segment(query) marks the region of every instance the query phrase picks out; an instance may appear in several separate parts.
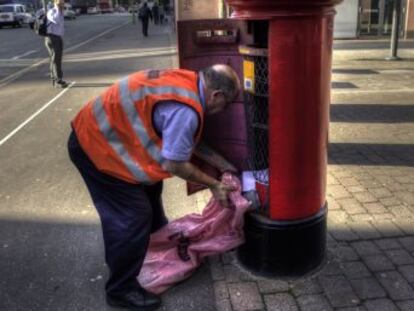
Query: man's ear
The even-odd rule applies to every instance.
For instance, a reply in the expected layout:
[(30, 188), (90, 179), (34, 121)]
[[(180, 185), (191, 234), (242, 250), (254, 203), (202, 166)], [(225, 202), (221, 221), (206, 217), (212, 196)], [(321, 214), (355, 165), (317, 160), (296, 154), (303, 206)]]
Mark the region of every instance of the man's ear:
[(212, 93), (212, 97), (215, 98), (216, 98), (220, 96), (224, 96), (224, 93), (220, 90), (213, 90)]

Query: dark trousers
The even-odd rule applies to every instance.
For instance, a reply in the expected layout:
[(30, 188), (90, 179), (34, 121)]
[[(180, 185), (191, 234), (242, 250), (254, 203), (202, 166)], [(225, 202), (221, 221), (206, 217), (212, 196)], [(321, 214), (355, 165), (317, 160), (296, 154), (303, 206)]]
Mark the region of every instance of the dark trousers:
[(50, 73), (51, 79), (57, 81), (63, 79), (62, 68), (63, 43), (63, 39), (59, 36), (48, 34), (45, 38), (45, 44), (49, 54), (50, 58)]
[(147, 37), (148, 35), (148, 30), (149, 18), (147, 17), (142, 17), (141, 19), (142, 27), (142, 31), (144, 36)]
[(76, 135), (73, 131), (69, 137), (68, 146), (69, 155), (72, 161), (78, 169), (86, 184), (101, 220), (105, 250), (105, 258), (110, 274), (106, 286), (106, 294), (117, 294), (127, 292), (139, 286), (136, 279), (141, 269), (149, 243), (150, 234), (163, 226), (168, 222), (165, 216), (161, 200), (162, 182), (148, 186), (129, 183), (118, 179), (98, 171), (79, 145)]

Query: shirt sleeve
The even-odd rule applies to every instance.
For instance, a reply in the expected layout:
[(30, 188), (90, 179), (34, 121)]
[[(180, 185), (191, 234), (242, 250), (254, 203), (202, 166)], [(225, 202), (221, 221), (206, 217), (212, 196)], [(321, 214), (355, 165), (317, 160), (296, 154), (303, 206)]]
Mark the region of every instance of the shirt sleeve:
[(198, 115), (192, 108), (186, 105), (172, 101), (160, 103), (155, 107), (153, 120), (156, 130), (162, 134), (163, 142), (161, 154), (166, 160), (181, 161), (188, 161), (191, 157), (194, 146), (194, 138), (199, 124)]
[(56, 24), (58, 23), (57, 18), (59, 15), (59, 11), (57, 9), (53, 8), (53, 9), (48, 10), (47, 14), (47, 18), (51, 23)]

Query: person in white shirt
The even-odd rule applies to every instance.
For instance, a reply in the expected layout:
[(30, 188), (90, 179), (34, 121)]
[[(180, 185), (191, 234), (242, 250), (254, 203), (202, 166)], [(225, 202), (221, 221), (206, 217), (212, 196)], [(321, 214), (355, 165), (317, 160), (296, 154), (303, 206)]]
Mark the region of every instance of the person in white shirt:
[(67, 86), (67, 83), (63, 80), (62, 67), (63, 44), (64, 26), (64, 0), (54, 0), (54, 7), (47, 11), (47, 21), (48, 25), (47, 30), (47, 35), (45, 38), (45, 44), (49, 53), (50, 59), (50, 74), (52, 81), (53, 86), (63, 88)]

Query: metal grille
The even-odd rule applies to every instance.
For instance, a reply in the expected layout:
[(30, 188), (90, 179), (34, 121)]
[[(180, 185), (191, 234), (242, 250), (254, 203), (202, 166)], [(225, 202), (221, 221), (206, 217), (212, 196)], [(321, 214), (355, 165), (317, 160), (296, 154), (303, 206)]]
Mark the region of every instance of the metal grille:
[(257, 182), (264, 185), (268, 185), (269, 183), (268, 169), (269, 165), (268, 160), (269, 156), (268, 155), (268, 70), (267, 57), (263, 56), (258, 56), (244, 55), (244, 59), (253, 62), (255, 66), (255, 73), (254, 92), (245, 91), (244, 96), (249, 146), (249, 165)]

